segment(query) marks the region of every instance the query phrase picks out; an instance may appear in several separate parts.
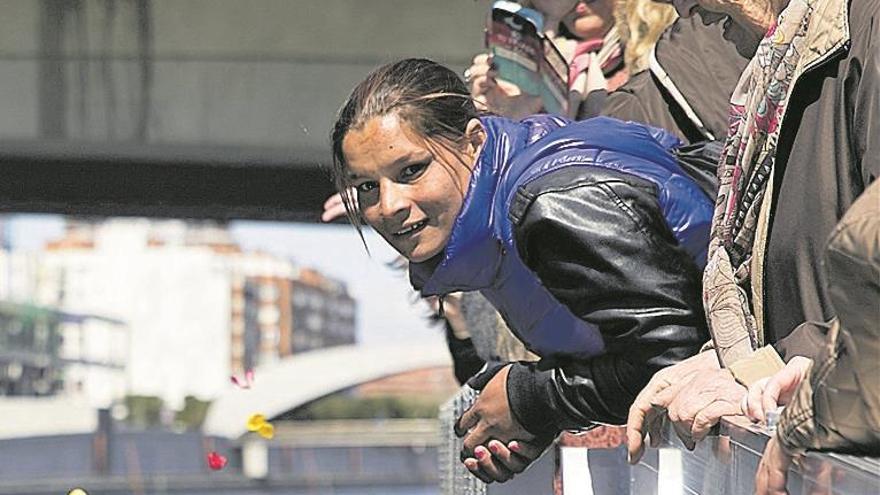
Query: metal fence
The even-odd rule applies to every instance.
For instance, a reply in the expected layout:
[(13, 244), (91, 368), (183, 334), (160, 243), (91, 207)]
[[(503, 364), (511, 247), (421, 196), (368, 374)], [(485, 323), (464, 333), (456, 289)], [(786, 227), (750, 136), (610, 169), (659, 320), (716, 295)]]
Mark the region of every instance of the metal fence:
[[(629, 478), (628, 493), (636, 495), (741, 495), (754, 493), (754, 482), (761, 455), (769, 438), (769, 431), (741, 417), (722, 419), (717, 435), (710, 436), (690, 451), (678, 440), (671, 428), (667, 428), (660, 446), (649, 450), (637, 465), (617, 467), (619, 477)], [(586, 447), (552, 447), (524, 473), (505, 484), (485, 485), (469, 474), (459, 461), (460, 441), (455, 437), (452, 427), (457, 417), (472, 404), (476, 396), (472, 389), (466, 387), (440, 410), (441, 433), (440, 460), (441, 492), (445, 495), (518, 495), (552, 493), (559, 495), (607, 495), (609, 491), (598, 484), (594, 473), (601, 467), (592, 465)], [(863, 495), (880, 494), (880, 459), (833, 454), (809, 453), (791, 468), (788, 479), (788, 490), (791, 495)], [(607, 466), (601, 466), (604, 478), (608, 476)]]

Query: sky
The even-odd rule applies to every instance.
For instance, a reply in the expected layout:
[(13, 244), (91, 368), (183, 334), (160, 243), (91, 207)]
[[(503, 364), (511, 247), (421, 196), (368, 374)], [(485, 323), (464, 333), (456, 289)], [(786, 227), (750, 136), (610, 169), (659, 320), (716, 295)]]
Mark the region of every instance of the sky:
[[(350, 293), (358, 302), (358, 341), (365, 345), (400, 344), (409, 342), (423, 344), (434, 342), (444, 346), (441, 328), (427, 325), (427, 310), (423, 303), (416, 301), (404, 274), (388, 267), (387, 263), (396, 258), (396, 253), (377, 235), (371, 231), (364, 231), (371, 254), (367, 254), (355, 230), (350, 225), (323, 225), (271, 222), (238, 221), (230, 223), (230, 231), (244, 250), (259, 250), (292, 259), (299, 265), (312, 267), (347, 284)], [(45, 242), (63, 235), (64, 220), (61, 216), (22, 214), (7, 216), (6, 229), (13, 248), (31, 251), (41, 249)]]

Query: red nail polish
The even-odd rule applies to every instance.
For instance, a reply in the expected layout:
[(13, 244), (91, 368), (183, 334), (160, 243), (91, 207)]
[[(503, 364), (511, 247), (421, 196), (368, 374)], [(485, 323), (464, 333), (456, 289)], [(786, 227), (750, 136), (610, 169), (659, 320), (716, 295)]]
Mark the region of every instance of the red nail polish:
[(475, 449), (475, 455), (478, 460), (482, 460), (485, 458), (486, 454), (485, 450), (481, 449)]
[(515, 441), (509, 444), (508, 447), (512, 452), (519, 453), (520, 451), (520, 445)]
[(498, 453), (500, 449), (498, 445), (494, 443), (490, 443), (488, 446), (489, 450), (493, 453), (497, 454)]

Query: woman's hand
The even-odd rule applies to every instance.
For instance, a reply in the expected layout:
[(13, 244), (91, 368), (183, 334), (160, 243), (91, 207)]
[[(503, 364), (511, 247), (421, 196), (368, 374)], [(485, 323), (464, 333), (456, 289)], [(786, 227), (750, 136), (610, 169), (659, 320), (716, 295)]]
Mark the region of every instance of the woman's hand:
[(742, 410), (753, 422), (765, 421), (767, 412), (776, 410), (779, 406), (789, 404), (798, 386), (807, 376), (812, 364), (812, 359), (800, 356), (796, 356), (788, 362), (784, 368), (772, 376), (759, 380), (750, 386)]
[(488, 442), (491, 438), (506, 442), (513, 440), (530, 440), (535, 437), (522, 427), (514, 417), (510, 411), (506, 384), (511, 365), (506, 365), (492, 377), (483, 389), (472, 407), (463, 413), (456, 425), (456, 434), (464, 439), (462, 457), (472, 457), (475, 447)]
[(471, 94), (479, 109), (511, 118), (518, 119), (542, 111), (543, 103), (540, 97), (524, 94), (517, 85), (500, 79), (492, 61), (492, 56), (488, 54), (479, 54), (473, 60), (472, 66), (465, 71), (466, 78)]
[[(329, 197), (324, 203), (321, 218), (322, 222), (330, 222), (347, 215), (347, 212), (342, 197), (340, 193), (336, 193)], [(352, 198), (356, 197), (356, 190), (352, 187), (349, 192)]]
[[(456, 425), (456, 434), (464, 439), (461, 457), (466, 467), (485, 482), (498, 481), (506, 481), (526, 467), (537, 455), (530, 457), (539, 446), (532, 444), (536, 437), (521, 426), (510, 411), (507, 392), (507, 379), (511, 365), (507, 365), (494, 375), (483, 389), (475, 403), (459, 419)], [(505, 443), (517, 440), (516, 446), (522, 453), (510, 452)], [(490, 452), (490, 448), (498, 453)]]
[(474, 475), (486, 483), (499, 482), (505, 482), (522, 472), (541, 455), (554, 438), (552, 435), (542, 438), (537, 438), (530, 442), (514, 440), (505, 445), (497, 440), (490, 440), (486, 446), (478, 446), (475, 451), (476, 458), (465, 458), (463, 463)]

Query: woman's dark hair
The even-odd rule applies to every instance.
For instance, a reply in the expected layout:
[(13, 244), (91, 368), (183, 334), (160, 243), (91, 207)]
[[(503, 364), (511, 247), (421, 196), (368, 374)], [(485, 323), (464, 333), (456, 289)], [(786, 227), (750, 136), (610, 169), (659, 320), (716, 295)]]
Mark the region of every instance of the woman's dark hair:
[(360, 231), (361, 223), (357, 205), (350, 192), (346, 171), (347, 166), (342, 148), (343, 141), (349, 131), (361, 127), (372, 118), (395, 113), (420, 135), (426, 138), (438, 138), (451, 142), (458, 142), (463, 138), (468, 122), (479, 115), (466, 86), (455, 72), (435, 62), (425, 59), (405, 59), (378, 68), (368, 75), (364, 81), (357, 85), (339, 112), (331, 133), (333, 156), (333, 178), (351, 222)]

